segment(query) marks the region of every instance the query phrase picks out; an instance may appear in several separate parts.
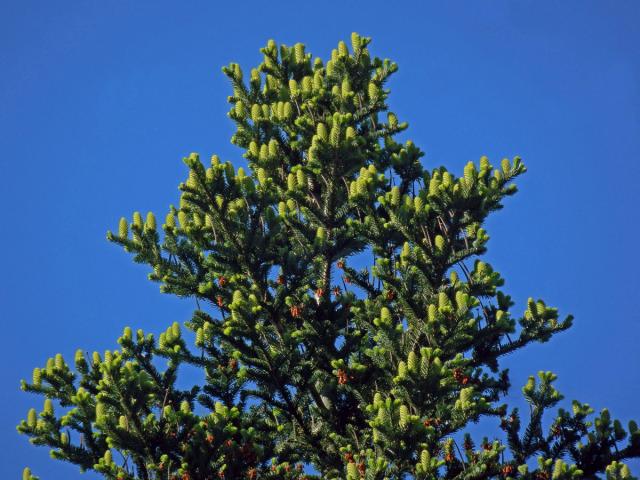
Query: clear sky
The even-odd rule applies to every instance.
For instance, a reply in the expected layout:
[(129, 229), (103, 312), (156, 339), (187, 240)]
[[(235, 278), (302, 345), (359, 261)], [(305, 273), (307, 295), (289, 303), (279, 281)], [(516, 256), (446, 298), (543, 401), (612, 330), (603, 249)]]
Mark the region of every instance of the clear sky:
[(314, 54), (327, 59), (332, 48), (355, 31), (374, 38), (371, 53), (397, 61), (400, 68), (391, 83), (390, 106), (411, 125), (408, 134), (425, 152), (429, 167), (444, 165), (460, 174), (465, 163), (486, 154), (497, 163), (503, 157), (522, 156), (530, 171), (519, 181), (520, 193), (489, 221), (489, 260), (503, 274), (521, 312), (527, 296), (539, 297), (576, 317), (575, 327), (546, 344), (515, 354), (507, 360), (518, 390), (528, 375), (542, 369), (556, 371), (560, 390), (599, 409), (607, 405), (621, 420), (640, 419), (640, 332), (638, 258), (640, 187), (640, 1), (413, 1), (235, 2), (109, 1), (0, 1), (0, 174), (3, 215), (1, 230), (0, 316), (5, 340), (1, 363), (0, 478), (16, 478), (26, 464), (45, 479), (77, 478), (76, 468), (49, 460), (47, 450), (33, 448), (14, 429), (32, 405), (41, 408), (40, 399), (19, 392), (19, 382), (58, 351), (70, 360), (78, 346), (88, 351), (110, 349), (125, 325), (158, 332), (172, 322), (187, 320), (194, 303), (160, 295), (157, 285), (146, 281), (147, 270), (105, 240), (106, 229), (116, 229), (119, 217), (135, 210), (163, 213), (178, 198), (177, 185), (187, 173), (180, 159), (193, 151), (236, 161), (242, 153), (228, 141), (234, 127), (226, 117), (229, 88), (220, 68), (235, 60), (247, 71), (262, 60), (258, 50), (270, 37), (287, 44), (303, 41)]

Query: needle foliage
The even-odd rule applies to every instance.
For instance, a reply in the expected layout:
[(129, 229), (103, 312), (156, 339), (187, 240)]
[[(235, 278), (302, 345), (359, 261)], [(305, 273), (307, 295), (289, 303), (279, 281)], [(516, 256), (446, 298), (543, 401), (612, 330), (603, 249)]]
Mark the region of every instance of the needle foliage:
[[(551, 371), (533, 375), (521, 390), (531, 409), (523, 414), (504, 403), (511, 384), (501, 358), (536, 342), (545, 342), (570, 327), (572, 319), (540, 299), (529, 299), (524, 311), (515, 312), (501, 276), (485, 259), (489, 237), (484, 221), (517, 191), (513, 181), (527, 170), (520, 158), (468, 162), (458, 176), (443, 167), (429, 168), (420, 160), (424, 153), (412, 142), (395, 140), (408, 126), (389, 109), (387, 81), (398, 67), (392, 61), (371, 57), (368, 38), (353, 34), (349, 45), (341, 41), (326, 61), (314, 57), (299, 43), (291, 47), (270, 42), (262, 49), (263, 61), (246, 75), (236, 63), (222, 69), (232, 84), (229, 117), (237, 127), (231, 141), (243, 151), (245, 167), (191, 153), (184, 161), (188, 169), (178, 206), (172, 206), (161, 225), (152, 213), (124, 218), (108, 239), (151, 268), (149, 276), (167, 294), (198, 299), (198, 307), (186, 323), (169, 325), (160, 335), (125, 328), (115, 350), (89, 355), (80, 349), (71, 363), (56, 354), (21, 387), (45, 398), (42, 410), (31, 409), (17, 428), (34, 444), (49, 447), (52, 458), (69, 462), (113, 480), (208, 479), (523, 479), (632, 478), (624, 459), (640, 456), (640, 432), (634, 422), (624, 427), (605, 410), (597, 415), (584, 403), (561, 404)], [(180, 367), (187, 365), (202, 371), (202, 382), (186, 390), (177, 386)], [(466, 429), (482, 418), (496, 426), (492, 438), (473, 438)], [(36, 478), (25, 468), (24, 479)]]

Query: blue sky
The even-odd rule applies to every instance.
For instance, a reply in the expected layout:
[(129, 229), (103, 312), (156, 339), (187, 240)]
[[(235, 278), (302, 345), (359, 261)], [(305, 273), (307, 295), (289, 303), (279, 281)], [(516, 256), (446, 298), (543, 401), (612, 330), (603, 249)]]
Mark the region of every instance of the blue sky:
[(425, 151), (429, 167), (444, 165), (459, 173), (466, 162), (487, 155), (497, 163), (502, 157), (522, 156), (530, 171), (519, 181), (520, 193), (489, 221), (489, 260), (503, 275), (520, 311), (527, 296), (539, 297), (577, 318), (573, 329), (544, 345), (532, 347), (507, 359), (518, 389), (529, 375), (543, 369), (559, 373), (558, 385), (568, 398), (586, 401), (597, 409), (607, 406), (622, 420), (640, 419), (640, 315), (635, 304), (639, 292), (637, 242), (638, 234), (640, 123), (640, 3), (634, 1), (392, 2), (228, 2), (111, 1), (51, 2), (26, 0), (0, 3), (0, 198), (4, 207), (0, 244), (4, 252), (0, 282), (0, 313), (6, 340), (0, 364), (2, 414), (0, 418), (0, 477), (15, 479), (26, 464), (45, 479), (77, 478), (75, 467), (52, 462), (45, 449), (36, 449), (15, 433), (15, 425), (41, 400), (19, 392), (19, 382), (58, 351), (71, 359), (75, 349), (102, 350), (112, 347), (125, 324), (158, 332), (175, 320), (186, 321), (194, 303), (160, 295), (157, 285), (146, 281), (146, 270), (104, 239), (107, 228), (116, 229), (119, 217), (135, 210), (165, 213), (168, 204), (178, 202), (177, 184), (186, 175), (181, 159), (193, 151), (237, 161), (242, 153), (228, 142), (234, 127), (226, 117), (229, 88), (219, 68), (235, 60), (247, 70), (261, 60), (258, 50), (270, 37), (289, 45), (302, 40), (315, 55), (327, 58), (334, 45), (353, 31), (373, 37), (372, 53), (398, 61), (400, 68), (391, 83), (390, 106), (411, 125), (407, 135)]

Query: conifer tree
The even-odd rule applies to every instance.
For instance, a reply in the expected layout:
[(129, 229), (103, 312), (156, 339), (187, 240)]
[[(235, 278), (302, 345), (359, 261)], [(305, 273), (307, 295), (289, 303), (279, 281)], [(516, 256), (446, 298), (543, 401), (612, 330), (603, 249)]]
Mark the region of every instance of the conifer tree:
[[(467, 164), (459, 177), (443, 167), (427, 168), (420, 159), (424, 155), (414, 143), (393, 140), (408, 125), (389, 110), (387, 82), (397, 64), (369, 56), (369, 39), (353, 33), (350, 46), (341, 41), (326, 62), (313, 57), (300, 42), (292, 47), (267, 42), (262, 63), (246, 76), (236, 63), (222, 69), (232, 84), (229, 116), (238, 128), (231, 141), (243, 150), (248, 168), (237, 168), (213, 155), (207, 163), (194, 153), (184, 159), (188, 172), (177, 208), (172, 205), (161, 226), (152, 213), (121, 220), (117, 231), (107, 237), (152, 269), (149, 277), (164, 293), (197, 299), (198, 307), (184, 325), (175, 322), (158, 336), (126, 327), (115, 350), (89, 355), (78, 349), (72, 366), (59, 354), (47, 361), (22, 388), (45, 398), (42, 410), (31, 409), (17, 428), (35, 444), (50, 447), (53, 459), (64, 460), (113, 480), (200, 479), (523, 479), (632, 478), (624, 460), (640, 456), (640, 432), (633, 421), (626, 429), (605, 410), (594, 416), (589, 405), (574, 401), (569, 408), (549, 413), (563, 398), (554, 386), (555, 374), (546, 371), (531, 377), (521, 390), (531, 409), (524, 415), (503, 403), (511, 385), (507, 371), (500, 366), (501, 358), (534, 342), (546, 342), (573, 322), (540, 299), (529, 299), (523, 313), (516, 312), (499, 273), (484, 258), (489, 238), (484, 221), (517, 191), (513, 180), (526, 171), (520, 158), (504, 159), (495, 167), (486, 156)], [(203, 372), (203, 383), (184, 390), (176, 383), (181, 365), (195, 366)], [(483, 418), (497, 427), (493, 438), (472, 438), (466, 427)], [(24, 479), (35, 478), (27, 467)]]

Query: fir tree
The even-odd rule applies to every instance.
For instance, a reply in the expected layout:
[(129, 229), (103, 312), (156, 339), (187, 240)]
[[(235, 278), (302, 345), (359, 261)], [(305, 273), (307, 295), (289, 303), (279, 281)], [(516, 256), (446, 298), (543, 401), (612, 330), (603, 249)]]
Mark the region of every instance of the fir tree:
[[(502, 278), (484, 258), (489, 237), (483, 224), (516, 190), (513, 180), (526, 171), (520, 158), (502, 160), (496, 168), (485, 156), (456, 176), (443, 167), (428, 169), (421, 163), (422, 151), (410, 141), (399, 143), (393, 138), (408, 127), (389, 110), (387, 82), (397, 64), (369, 56), (369, 39), (353, 33), (350, 47), (341, 41), (326, 62), (309, 54), (301, 43), (290, 47), (268, 41), (263, 62), (246, 77), (237, 63), (223, 69), (233, 86), (229, 116), (238, 127), (231, 141), (243, 150), (249, 169), (237, 168), (214, 155), (206, 164), (194, 153), (184, 160), (189, 170), (177, 208), (172, 206), (161, 227), (152, 213), (121, 220), (117, 233), (108, 232), (108, 239), (134, 255), (134, 261), (151, 266), (150, 277), (165, 293), (198, 299), (198, 309), (184, 326), (174, 323), (158, 336), (126, 327), (116, 350), (90, 355), (78, 350), (73, 369), (60, 354), (46, 362), (22, 388), (45, 397), (43, 411), (31, 410), (17, 429), (35, 444), (50, 447), (52, 457), (98, 472), (108, 479), (437, 479), (519, 478), (523, 479), (632, 478), (623, 460), (640, 455), (640, 432), (633, 421), (626, 429), (605, 410), (594, 418), (590, 406), (574, 401), (570, 410), (560, 409), (543, 425), (543, 415), (562, 400), (552, 372), (541, 372), (521, 389), (531, 409), (525, 416), (502, 402), (510, 387), (508, 372), (500, 367), (501, 358), (534, 342), (545, 342), (570, 327), (572, 320), (541, 300), (529, 299), (524, 313), (514, 312)], [(201, 369), (206, 380), (187, 391), (177, 387), (178, 369), (186, 363)], [(495, 422), (498, 440), (474, 439), (464, 429), (481, 418)], [(308, 464), (319, 474), (303, 473)], [(24, 479), (36, 478), (25, 468)]]

